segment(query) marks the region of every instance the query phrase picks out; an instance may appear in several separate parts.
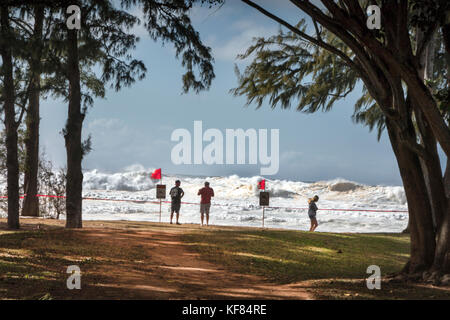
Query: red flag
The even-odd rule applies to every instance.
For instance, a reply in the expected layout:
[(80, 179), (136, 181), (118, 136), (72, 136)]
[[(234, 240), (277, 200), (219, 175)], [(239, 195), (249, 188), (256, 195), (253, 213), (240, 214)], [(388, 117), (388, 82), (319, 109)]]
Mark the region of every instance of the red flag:
[(151, 174), (151, 179), (160, 180), (161, 178), (161, 168), (157, 169)]
[(258, 188), (264, 190), (265, 190), (265, 179), (264, 179), (258, 182)]

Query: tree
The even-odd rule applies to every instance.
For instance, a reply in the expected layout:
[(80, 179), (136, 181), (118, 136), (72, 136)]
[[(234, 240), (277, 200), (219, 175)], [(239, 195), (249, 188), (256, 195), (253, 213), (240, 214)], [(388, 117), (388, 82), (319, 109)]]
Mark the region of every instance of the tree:
[[(7, 161), (6, 138), (6, 130), (2, 130), (0, 133), (0, 183), (4, 184), (3, 183), (7, 181)], [(25, 142), (24, 144), (25, 137), (25, 133), (23, 128), (19, 127), (18, 132), (18, 151), (19, 173), (19, 180), (21, 182), (20, 175), (24, 170), (25, 156)], [(7, 212), (8, 199), (3, 198), (0, 204), (0, 209)], [(3, 196), (8, 193), (3, 191), (5, 190), (0, 190), (0, 194)], [(19, 184), (19, 191), (23, 190), (23, 185)]]
[[(110, 83), (115, 90), (119, 90), (123, 86), (129, 86), (145, 76), (146, 68), (142, 62), (131, 58), (128, 51), (134, 48), (138, 38), (134, 35), (126, 32), (138, 23), (138, 18), (118, 8), (114, 7), (110, 1), (80, 1), (76, 3), (80, 6), (82, 14), (81, 30), (67, 30), (67, 36), (57, 30), (55, 38), (60, 40), (62, 54), (67, 53), (67, 60), (63, 69), (68, 70), (65, 74), (69, 83), (69, 92), (66, 96), (69, 102), (69, 112), (67, 124), (63, 131), (66, 143), (67, 157), (67, 200), (66, 204), (67, 218), (66, 227), (75, 228), (80, 228), (82, 224), (81, 214), (82, 210), (82, 160), (85, 153), (90, 147), (90, 139), (83, 143), (81, 139), (82, 133), (82, 126), (87, 110), (86, 104), (92, 104), (92, 99), (86, 96), (84, 108), (81, 100), (80, 69), (83, 65), (90, 66), (97, 64), (102, 67), (102, 72), (98, 77), (102, 83)], [(176, 0), (163, 2), (153, 1), (129, 1), (125, 0), (121, 2), (123, 8), (130, 9), (134, 6), (141, 7), (144, 13), (145, 25), (151, 37), (155, 40), (160, 39), (174, 44), (177, 56), (182, 56), (182, 65), (188, 70), (183, 77), (183, 90), (187, 93), (191, 88), (197, 92), (209, 88), (214, 75), (210, 50), (202, 44), (199, 35), (194, 29), (187, 14), (195, 2), (207, 2), (211, 4), (222, 1), (184, 1)], [(198, 67), (198, 76), (193, 72)]]
[[(52, 62), (53, 70), (49, 70), (44, 82), (47, 90), (54, 96), (64, 98), (68, 103), (68, 117), (63, 133), (65, 141), (67, 160), (66, 187), (66, 228), (82, 228), (82, 184), (83, 180), (82, 165), (82, 160), (86, 153), (90, 151), (91, 137), (82, 142), (82, 127), (89, 106), (93, 104), (93, 97), (104, 97), (105, 91), (105, 84), (114, 79), (115, 88), (119, 90), (122, 85), (129, 85), (134, 82), (135, 78), (142, 79), (146, 70), (142, 62), (130, 58), (128, 51), (134, 47), (137, 40), (136, 36), (123, 32), (136, 23), (137, 19), (133, 16), (116, 9), (107, 1), (97, 1), (93, 3), (85, 0), (71, 3), (79, 6), (83, 12), (81, 30), (71, 29), (66, 28), (66, 8), (55, 6), (54, 21), (50, 37), (51, 47), (48, 57)], [(100, 78), (90, 70), (97, 64), (104, 68)]]
[(82, 125), (85, 116), (81, 109), (81, 91), (79, 61), (78, 34), (77, 30), (67, 30), (67, 76), (69, 83), (69, 99), (68, 116), (66, 126), (64, 133), (67, 157), (67, 178), (66, 190), (67, 194), (66, 207), (66, 228), (82, 228), (82, 183), (83, 179), (82, 168), (83, 149), (82, 144)]
[(8, 199), (8, 227), (11, 229), (19, 229), (20, 225), (19, 220), (19, 168), (17, 144), (18, 142), (18, 134), (17, 132), (20, 121), (16, 120), (15, 102), (16, 98), (13, 70), (14, 66), (12, 51), (12, 46), (15, 42), (15, 37), (10, 27), (10, 14), (8, 6), (0, 5), (0, 52), (2, 59), (2, 75), (3, 79), (2, 88), (2, 94), (5, 130), (6, 135), (5, 140), (7, 156), (7, 177)]
[(43, 53), (43, 36), (45, 8), (41, 5), (33, 6), (33, 10), (34, 25), (33, 30), (29, 30), (30, 35), (29, 48), (26, 50), (29, 67), (30, 80), (29, 91), (29, 102), (26, 114), (25, 122), (27, 127), (25, 143), (26, 147), (25, 179), (24, 183), (25, 189), (24, 191), (25, 195), (22, 211), (22, 216), (39, 216), (39, 200), (36, 196), (38, 192), (39, 147), (40, 102), (42, 65), (41, 61)]
[[(314, 111), (321, 107), (326, 109), (331, 107), (333, 102), (354, 89), (357, 79), (362, 81), (369, 96), (359, 101), (359, 107), (371, 106), (354, 114), (356, 118), (364, 119), (369, 125), (386, 128), (398, 163), (408, 202), (411, 232), (411, 258), (404, 271), (416, 277), (429, 269), (433, 279), (438, 279), (442, 273), (449, 273), (448, 232), (449, 206), (444, 187), (436, 145), (437, 139), (447, 155), (450, 131), (429, 87), (425, 84), (422, 69), (424, 63), (423, 54), (443, 20), (441, 12), (445, 12), (446, 1), (434, 1), (433, 19), (423, 27), (423, 37), (417, 41), (409, 36), (418, 33), (416, 27), (407, 23), (412, 16), (425, 9), (423, 4), (408, 5), (408, 1), (382, 1), (382, 30), (369, 30), (366, 26), (368, 1), (321, 1), (322, 8), (307, 1), (292, 0), (291, 3), (310, 17), (315, 35), (309, 35), (304, 24), (294, 26), (263, 8), (253, 1), (242, 1), (288, 29), (291, 37), (301, 41), (305, 51), (285, 46), (284, 39), (270, 39), (277, 45), (281, 44), (282, 50), (264, 50), (265, 44), (261, 41), (248, 51), (257, 51), (257, 58), (240, 78), (239, 87), (233, 93), (247, 96), (248, 102), (255, 100), (260, 104), (265, 97), (270, 97), (271, 106), (279, 104), (286, 107), (295, 97), (300, 100), (298, 107), (302, 110)], [(315, 83), (306, 87), (302, 82), (307, 75), (311, 75)]]
[[(26, 148), (25, 165), (20, 165), (19, 172), (25, 171), (25, 192), (29, 193), (24, 202), (25, 214), (30, 213), (38, 215), (38, 200), (35, 196), (37, 192), (37, 175), (39, 144), (39, 105), (41, 62), (43, 40), (41, 40), (44, 16), (44, 8), (36, 2), (28, 6), (18, 2), (10, 6), (9, 2), (5, 1), (1, 3), (4, 11), (4, 29), (8, 32), (3, 32), (2, 43), (6, 56), (10, 55), (12, 67), (12, 74), (9, 78), (9, 59), (3, 59), (5, 74), (2, 80), (9, 80), (0, 82), (0, 91), (4, 93), (0, 97), (0, 102), (4, 105), (5, 116), (4, 120), (6, 128), (7, 136), (15, 136), (25, 113), (26, 117), (27, 130), (25, 141)], [(19, 193), (20, 187), (15, 177), (18, 175), (15, 164), (8, 167), (7, 174), (10, 178), (8, 184), (8, 190), (15, 190), (12, 196), (8, 198), (9, 207), (8, 214), (10, 219), (16, 221), (14, 228), (18, 228)], [(11, 155), (10, 163), (16, 163), (16, 152), (12, 149), (17, 149), (17, 139), (13, 137), (12, 139), (6, 139), (7, 153)], [(14, 105), (8, 117), (7, 113), (9, 96), (13, 93), (14, 98), (10, 100)], [(10, 94), (9, 85), (11, 81), (13, 89)]]

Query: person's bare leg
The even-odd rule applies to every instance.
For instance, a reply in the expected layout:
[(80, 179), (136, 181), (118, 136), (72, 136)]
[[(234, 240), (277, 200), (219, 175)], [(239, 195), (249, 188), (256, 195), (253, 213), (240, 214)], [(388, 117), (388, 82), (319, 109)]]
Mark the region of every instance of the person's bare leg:
[(202, 211), (201, 213), (201, 226), (203, 226), (204, 219), (204, 215)]
[(312, 231), (314, 232), (318, 225), (318, 223), (316, 219), (314, 219), (313, 222)]
[(176, 224), (180, 224), (179, 221), (179, 212), (177, 212), (176, 215)]
[(174, 211), (171, 211), (170, 222), (171, 225), (172, 223)]
[(312, 232), (313, 230), (313, 222), (311, 219), (311, 223), (309, 231)]
[(209, 213), (206, 213), (206, 225), (209, 226)]

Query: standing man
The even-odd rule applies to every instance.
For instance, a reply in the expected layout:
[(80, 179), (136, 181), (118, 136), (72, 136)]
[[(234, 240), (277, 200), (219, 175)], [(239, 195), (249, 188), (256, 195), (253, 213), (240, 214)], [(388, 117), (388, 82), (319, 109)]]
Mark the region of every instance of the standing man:
[(180, 180), (176, 180), (175, 183), (175, 187), (174, 187), (170, 190), (171, 202), (171, 211), (170, 224), (172, 224), (172, 221), (174, 212), (176, 212), (176, 224), (180, 226), (179, 219), (179, 215), (181, 204), (181, 200), (184, 195), (184, 191), (180, 188), (180, 184), (181, 184)]
[(211, 197), (214, 197), (214, 191), (213, 189), (209, 187), (209, 182), (205, 182), (205, 187), (201, 188), (198, 192), (199, 193), (197, 194), (201, 196), (200, 208), (201, 218), (201, 224), (203, 227), (204, 215), (205, 213), (206, 215), (206, 225), (209, 226), (209, 215), (211, 204)]

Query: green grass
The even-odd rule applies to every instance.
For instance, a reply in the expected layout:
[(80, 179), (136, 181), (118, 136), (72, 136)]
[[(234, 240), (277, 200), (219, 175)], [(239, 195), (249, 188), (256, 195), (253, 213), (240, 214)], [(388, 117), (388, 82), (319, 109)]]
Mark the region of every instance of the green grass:
[(379, 265), (383, 274), (398, 272), (407, 261), (409, 252), (409, 241), (408, 236), (396, 234), (346, 234), (312, 233), (297, 231), (248, 230), (244, 230), (220, 230), (192, 233), (184, 235), (184, 239), (190, 244), (192, 249), (200, 253), (207, 259), (227, 266), (238, 272), (243, 272), (259, 275), (282, 284), (305, 280), (329, 278), (363, 278), (367, 276), (366, 271), (369, 265)]
[(409, 258), (409, 236), (402, 234), (348, 234), (312, 233), (299, 231), (281, 230), (241, 229), (233, 228), (227, 229), (215, 228), (183, 234), (183, 240), (188, 243), (191, 250), (199, 253), (203, 259), (225, 266), (230, 271), (261, 276), (277, 284), (296, 284), (319, 299), (450, 299), (450, 290), (446, 288), (439, 288), (408, 283), (395, 283), (382, 281), (381, 290), (367, 290), (365, 279), (369, 276), (366, 272), (368, 265), (378, 265), (381, 269), (382, 277), (400, 271)]

